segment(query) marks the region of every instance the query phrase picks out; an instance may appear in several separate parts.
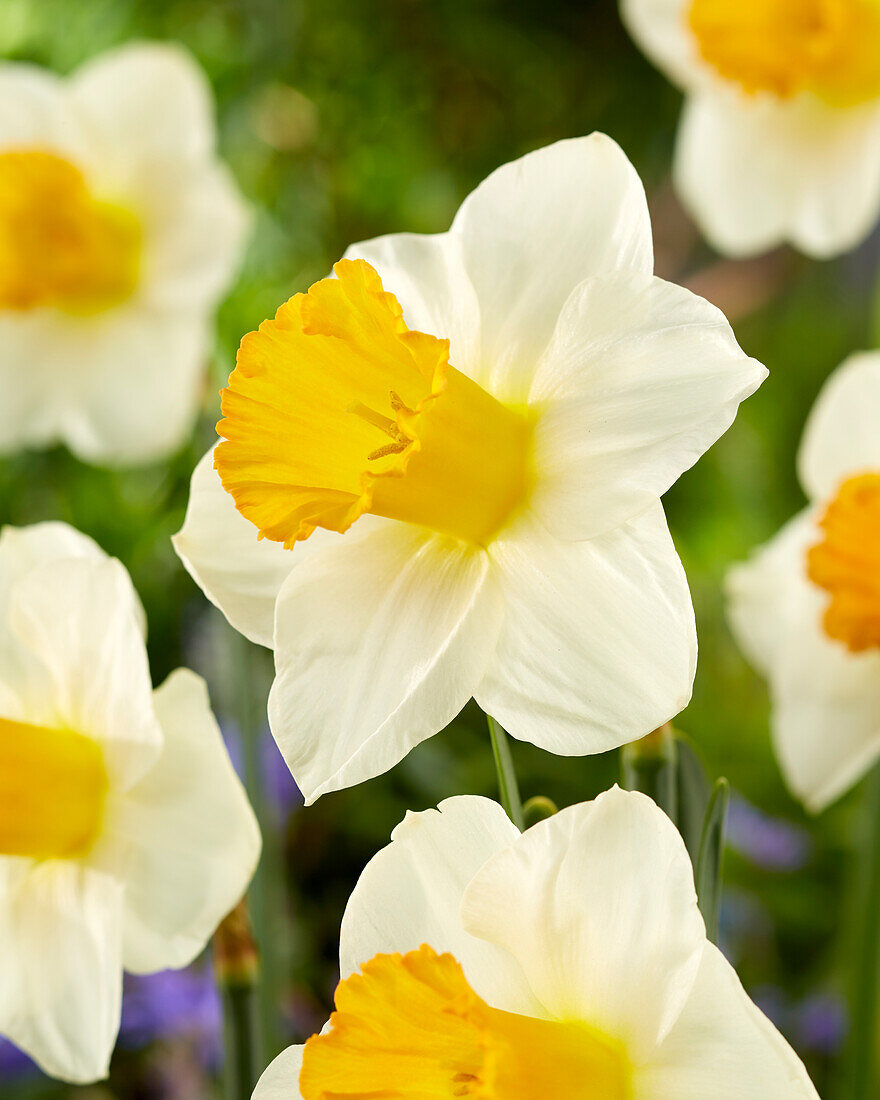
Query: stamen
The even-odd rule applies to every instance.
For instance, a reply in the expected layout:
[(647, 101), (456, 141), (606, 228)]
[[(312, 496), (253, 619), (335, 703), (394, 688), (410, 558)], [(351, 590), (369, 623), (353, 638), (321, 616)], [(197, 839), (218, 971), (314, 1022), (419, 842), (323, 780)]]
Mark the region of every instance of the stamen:
[(400, 436), (400, 431), (395, 421), (368, 407), (359, 401), (354, 401), (347, 407), (346, 412), (353, 414), (380, 430), (393, 439), (397, 440)]

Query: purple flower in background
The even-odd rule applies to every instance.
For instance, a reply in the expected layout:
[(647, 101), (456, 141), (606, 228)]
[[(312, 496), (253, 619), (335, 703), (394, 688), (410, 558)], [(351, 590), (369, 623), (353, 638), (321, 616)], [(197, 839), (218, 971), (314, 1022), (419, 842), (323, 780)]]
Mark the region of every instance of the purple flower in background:
[(235, 771), (241, 781), (245, 784), (245, 755), (242, 735), (238, 724), (231, 721), (222, 721), (221, 726), (221, 732), (226, 748)]
[[(210, 967), (202, 965), (176, 971), (164, 971), (145, 976), (125, 975), (119, 1046), (138, 1051), (159, 1040), (189, 1040), (199, 1063), (208, 1072), (215, 1072), (222, 1063), (222, 1007), (218, 990)], [(39, 1072), (38, 1068), (26, 1055), (10, 1042), (0, 1037), (0, 1081), (11, 1081)]]
[(259, 753), (263, 787), (267, 801), (272, 807), (282, 822), (292, 810), (302, 805), (303, 797), (278, 747), (267, 726), (260, 741)]
[(815, 993), (799, 1001), (793, 1001), (782, 989), (775, 986), (763, 986), (751, 992), (756, 1004), (789, 1039), (800, 1053), (812, 1052), (827, 1057), (836, 1055), (843, 1045), (848, 1025), (845, 1005), (841, 997), (828, 993)]
[(767, 815), (737, 795), (732, 795), (727, 820), (727, 841), (731, 848), (761, 867), (774, 870), (792, 872), (801, 869), (810, 858), (812, 847), (811, 838), (806, 830), (781, 819)]
[(797, 1008), (795, 1022), (797, 1040), (801, 1048), (813, 1050), (827, 1056), (832, 1056), (838, 1053), (842, 1047), (848, 1026), (845, 1004), (840, 997), (827, 993), (807, 997)]
[[(302, 795), (280, 752), (267, 724), (260, 730), (257, 760), (265, 802), (270, 807), (278, 822), (284, 822), (291, 811), (302, 805)], [(223, 737), (232, 762), (238, 776), (247, 787), (246, 772), (246, 758), (242, 735), (238, 725), (232, 722), (224, 722), (222, 726)]]
[(750, 994), (755, 1004), (779, 1030), (786, 1034), (790, 1031), (788, 1027), (790, 1011), (789, 1000), (784, 990), (776, 986), (770, 985), (762, 985), (750, 990)]
[(37, 1067), (26, 1054), (8, 1040), (0, 1037), (0, 1081), (6, 1081), (15, 1080), (39, 1072)]
[(198, 965), (177, 971), (168, 970), (145, 976), (126, 975), (119, 1042), (124, 1047), (139, 1049), (157, 1040), (177, 1038), (190, 1039), (196, 1048), (200, 1062), (206, 1069), (215, 1070), (222, 1062), (222, 1005), (212, 971), (207, 965)]

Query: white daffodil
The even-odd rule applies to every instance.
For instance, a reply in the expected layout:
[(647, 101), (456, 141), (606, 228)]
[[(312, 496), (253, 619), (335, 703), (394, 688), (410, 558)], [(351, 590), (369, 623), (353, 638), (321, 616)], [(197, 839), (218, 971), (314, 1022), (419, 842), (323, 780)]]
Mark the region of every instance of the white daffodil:
[(174, 544), (191, 574), (240, 631), (275, 650), (276, 676), (269, 703), (270, 724), (306, 800), (381, 773), (451, 721), (472, 695), (513, 734), (562, 755), (601, 752), (651, 731), (682, 709), (690, 695), (697, 651), (687, 583), (666, 526), (660, 496), (732, 422), (739, 402), (761, 383), (765, 368), (742, 354), (723, 315), (705, 301), (652, 275), (651, 230), (643, 187), (619, 146), (601, 134), (544, 148), (494, 172), (464, 203), (447, 234), (390, 236), (354, 246), (329, 279), (294, 297), (243, 342), (223, 400), (222, 441), (195, 470), (186, 521)]
[(82, 459), (102, 463), (138, 463), (159, 458), (183, 443), (198, 409), (206, 359), (212, 345), (213, 311), (237, 268), (248, 221), (246, 210), (228, 171), (216, 158), (212, 97), (204, 75), (185, 50), (172, 45), (132, 44), (103, 54), (64, 79), (28, 63), (0, 63), (0, 381), (5, 395), (0, 410), (0, 452), (63, 441)]
[(786, 242), (822, 259), (852, 248), (867, 236), (880, 213), (880, 3), (876, 0), (620, 0), (623, 18), (642, 50), (685, 92), (685, 106), (678, 133), (673, 175), (680, 195), (711, 243), (722, 252), (735, 256), (754, 254)]
[(125, 570), (87, 538), (63, 524), (49, 523), (26, 528), (4, 528), (0, 543), (0, 1029), (53, 1076), (84, 1083), (105, 1075), (119, 1024), (123, 968), (138, 974), (187, 965), (247, 888), (260, 851), (257, 823), (228, 757), (201, 678), (182, 668), (152, 691), (142, 631), (143, 613)]
[(728, 579), (729, 615), (734, 634), (751, 664), (769, 680), (772, 710), (771, 723), (777, 757), (790, 788), (815, 813), (846, 791), (880, 755), (880, 351), (852, 356), (826, 382), (808, 420), (798, 458), (799, 478), (810, 503), (747, 563), (733, 568)]
[(364, 871), (347, 906), (342, 926), (336, 1009), (322, 1033), (283, 1053), (265, 1070), (253, 1100), (324, 1100), (386, 1095), (415, 1100), (455, 1096), (497, 1100), (735, 1100), (753, 1096), (785, 1100), (818, 1100), (802, 1063), (746, 994), (721, 952), (708, 940), (697, 905), (690, 862), (677, 829), (649, 798), (614, 788), (590, 803), (574, 806), (519, 835), (497, 803), (470, 795), (449, 799), (436, 810), (409, 815)]

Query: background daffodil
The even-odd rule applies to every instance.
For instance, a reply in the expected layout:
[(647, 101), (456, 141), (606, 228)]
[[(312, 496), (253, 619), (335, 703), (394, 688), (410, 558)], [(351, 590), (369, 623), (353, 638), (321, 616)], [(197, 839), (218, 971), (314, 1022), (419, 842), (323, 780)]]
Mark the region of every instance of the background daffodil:
[(246, 890), (260, 853), (260, 837), (255, 818), (224, 747), (202, 679), (180, 668), (153, 692), (144, 647), (142, 610), (125, 570), (87, 538), (64, 524), (48, 523), (26, 528), (5, 528), (0, 539), (0, 973), (0, 1029), (51, 1075), (82, 1083), (105, 1077), (119, 1024), (123, 969), (140, 974), (187, 965), (204, 947), (214, 928)]
[(880, 419), (880, 352), (853, 355), (831, 376), (818, 397), (806, 426), (798, 458), (798, 473), (809, 504), (747, 562), (733, 569), (728, 578), (729, 616), (736, 638), (750, 661), (770, 682), (774, 744), (783, 773), (791, 789), (813, 811), (821, 810), (855, 783), (880, 755)]
[(624, 21), (643, 50), (685, 93), (685, 108), (679, 125), (674, 171), (678, 192), (711, 243), (723, 253), (743, 257), (788, 242), (814, 257), (827, 257), (850, 249), (866, 237), (880, 214), (880, 5), (871, 0), (621, 0)]
[(236, 271), (249, 219), (228, 170), (216, 159), (212, 95), (204, 76), (190, 55), (177, 45), (127, 44), (90, 61), (65, 79), (29, 63), (0, 64), (0, 269), (0, 382), (6, 395), (0, 413), (0, 451), (63, 442), (80, 457), (99, 464), (140, 463), (162, 458), (182, 444), (196, 416), (212, 334), (214, 310)]
[(256, 1087), (255, 1100), (363, 1096), (386, 1089), (402, 1097), (450, 1095), (531, 1099), (542, 1094), (561, 1100), (736, 1100), (745, 1095), (772, 1096), (777, 1100), (817, 1100), (801, 1061), (745, 993), (722, 953), (707, 940), (684, 844), (672, 823), (646, 796), (614, 789), (591, 802), (574, 806), (520, 834), (494, 802), (468, 795), (447, 800), (436, 810), (409, 815), (362, 874), (347, 907), (342, 928), (336, 1010), (322, 1033), (278, 1056)]
[(193, 577), (240, 631), (275, 650), (276, 677), (268, 706), (272, 729), (307, 801), (381, 773), (453, 718), (472, 696), (513, 735), (563, 755), (601, 752), (646, 733), (679, 712), (690, 696), (696, 656), (693, 612), (685, 578), (666, 526), (659, 496), (731, 425), (739, 402), (761, 384), (765, 368), (741, 352), (723, 315), (705, 300), (653, 276), (651, 229), (643, 187), (616, 143), (597, 134), (555, 144), (498, 169), (464, 202), (447, 234), (396, 235), (353, 246), (330, 278), (295, 296), (243, 343), (223, 401), (222, 442), (195, 470), (187, 516), (174, 545)]

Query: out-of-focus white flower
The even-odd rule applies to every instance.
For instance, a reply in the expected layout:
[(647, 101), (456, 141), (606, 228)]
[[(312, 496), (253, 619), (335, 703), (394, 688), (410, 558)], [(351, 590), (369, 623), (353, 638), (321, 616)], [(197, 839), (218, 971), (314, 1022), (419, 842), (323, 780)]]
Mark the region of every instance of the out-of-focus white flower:
[(159, 458), (182, 444), (196, 414), (212, 339), (214, 308), (236, 272), (248, 222), (247, 211), (227, 169), (216, 159), (212, 96), (204, 74), (184, 50), (173, 45), (133, 44), (105, 53), (65, 79), (25, 62), (0, 64), (0, 382), (5, 396), (0, 409), (0, 451), (63, 441), (80, 457), (97, 463), (137, 463)]
[(104, 1077), (120, 1021), (122, 970), (145, 973), (191, 962), (246, 889), (260, 852), (257, 823), (224, 747), (202, 679), (180, 668), (153, 692), (144, 647), (142, 610), (124, 568), (81, 534), (63, 524), (49, 523), (21, 529), (5, 528), (0, 539), (0, 1023), (0, 1029), (54, 1076), (81, 1083)]
[(660, 496), (732, 422), (739, 402), (761, 383), (765, 369), (741, 352), (723, 315), (703, 299), (654, 277), (650, 225), (643, 187), (619, 146), (601, 134), (544, 148), (494, 172), (463, 204), (449, 232), (433, 236), (397, 235), (354, 246), (331, 278), (294, 297), (244, 341), (223, 402), (222, 443), (195, 470), (188, 512), (175, 547), (197, 582), (243, 634), (275, 649), (276, 675), (269, 706), (271, 727), (307, 801), (381, 773), (451, 721), (472, 695), (513, 734), (562, 755), (604, 751), (650, 731), (677, 713), (690, 697), (697, 652), (687, 583), (666, 526)]
[(282, 1053), (264, 1073), (253, 1100), (315, 1100), (385, 1094), (408, 1098), (455, 1096), (511, 1100), (739, 1100), (746, 1096), (817, 1100), (801, 1061), (747, 996), (721, 952), (708, 941), (697, 905), (689, 859), (677, 829), (648, 797), (614, 788), (590, 803), (573, 806), (520, 835), (496, 803), (470, 795), (449, 799), (436, 810), (411, 815), (394, 831), (392, 843), (370, 861), (352, 895), (343, 920), (340, 952), (342, 981), (336, 992), (336, 1011), (321, 1034)]
[(723, 253), (744, 257), (788, 241), (814, 257), (827, 257), (849, 249), (866, 237), (880, 213), (880, 3), (868, 0), (621, 0), (622, 15), (632, 34), (649, 57), (685, 92), (686, 100), (678, 135), (673, 175), (680, 195), (712, 244)]
[(819, 811), (850, 787), (880, 755), (880, 352), (853, 355), (826, 382), (808, 420), (798, 458), (799, 478), (810, 503), (747, 563), (734, 568), (728, 577), (729, 615), (734, 634), (749, 660), (769, 681), (775, 749), (784, 775), (792, 791), (813, 811)]

